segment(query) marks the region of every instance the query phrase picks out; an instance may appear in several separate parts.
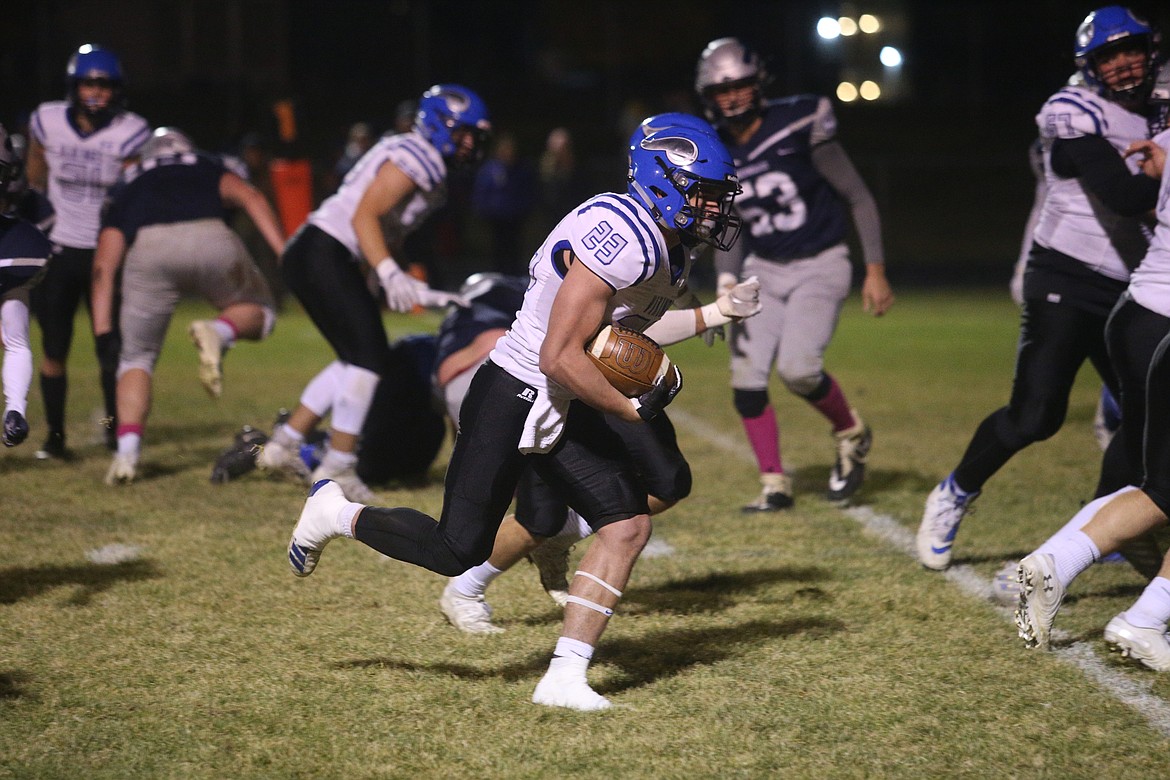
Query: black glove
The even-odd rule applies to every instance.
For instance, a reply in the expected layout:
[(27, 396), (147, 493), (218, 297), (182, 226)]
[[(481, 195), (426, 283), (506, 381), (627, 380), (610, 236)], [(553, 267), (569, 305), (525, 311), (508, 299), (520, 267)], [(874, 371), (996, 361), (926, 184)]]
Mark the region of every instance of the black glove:
[(96, 352), (100, 369), (107, 372), (116, 372), (120, 355), (121, 342), (119, 333), (112, 331), (95, 337)]
[(648, 421), (655, 417), (671, 402), (681, 389), (683, 384), (681, 373), (677, 366), (672, 363), (669, 369), (655, 384), (651, 389), (632, 401), (639, 415), (644, 421)]

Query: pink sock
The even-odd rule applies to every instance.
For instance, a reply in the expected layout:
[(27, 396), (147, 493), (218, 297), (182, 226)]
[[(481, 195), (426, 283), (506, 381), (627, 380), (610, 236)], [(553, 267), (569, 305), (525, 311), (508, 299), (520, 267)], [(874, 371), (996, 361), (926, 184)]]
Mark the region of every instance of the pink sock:
[(752, 418), (742, 418), (747, 437), (756, 457), (760, 473), (783, 473), (779, 445), (779, 433), (775, 415), (772, 408), (769, 404), (759, 416)]
[(837, 381), (830, 375), (826, 374), (830, 383), (829, 391), (824, 397), (817, 401), (810, 403), (831, 422), (834, 433), (853, 427), (857, 422), (854, 417), (847, 401)]
[(117, 426), (116, 431), (116, 435), (119, 437), (124, 434), (131, 433), (135, 434), (141, 437), (144, 431), (144, 426), (140, 424), (130, 424), (122, 423)]

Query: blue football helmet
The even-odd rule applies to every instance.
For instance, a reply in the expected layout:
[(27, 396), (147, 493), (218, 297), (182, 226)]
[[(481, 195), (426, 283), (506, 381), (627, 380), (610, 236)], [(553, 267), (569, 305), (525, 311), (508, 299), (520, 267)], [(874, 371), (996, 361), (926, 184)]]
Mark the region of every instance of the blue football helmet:
[[(124, 74), (118, 57), (110, 51), (94, 44), (83, 44), (71, 56), (67, 64), (66, 71), (68, 86), (68, 98), (74, 106), (96, 120), (103, 121), (120, 111), (124, 102), (123, 86), (124, 82)], [(77, 89), (79, 82), (86, 79), (100, 79), (109, 82), (112, 92), (109, 102), (104, 106), (87, 105), (80, 100)]]
[[(415, 119), (415, 130), (426, 138), (440, 153), (444, 158), (459, 163), (477, 162), (482, 156), (492, 128), (486, 104), (475, 92), (464, 86), (449, 83), (433, 85), (420, 98)], [(473, 140), (471, 152), (465, 155), (460, 154), (461, 144), (457, 137), (464, 133), (470, 133)]]
[(627, 191), (648, 210), (657, 223), (668, 229), (678, 231), (685, 244), (691, 247), (701, 242), (725, 251), (733, 245), (739, 233), (741, 220), (730, 212), (734, 198), (741, 191), (733, 160), (720, 140), (710, 133), (686, 127), (670, 127), (651, 134), (637, 142), (631, 150), (631, 160)]
[[(1077, 29), (1074, 50), (1074, 60), (1087, 85), (1104, 96), (1123, 101), (1145, 98), (1153, 81), (1157, 37), (1151, 26), (1128, 9), (1121, 6), (1106, 6), (1091, 12)], [(1145, 59), (1142, 73), (1114, 87), (1107, 85), (1100, 76), (1097, 63), (1101, 57), (1121, 47), (1136, 47), (1144, 51)]]
[(678, 112), (667, 112), (648, 117), (643, 120), (630, 136), (628, 148), (632, 150), (642, 139), (660, 130), (672, 127), (682, 127), (694, 129), (712, 135), (717, 135), (715, 129), (707, 122), (699, 117), (689, 114)]
[[(745, 123), (754, 118), (761, 110), (763, 101), (763, 88), (768, 81), (769, 77), (761, 59), (754, 51), (737, 38), (727, 37), (711, 41), (701, 53), (696, 70), (695, 89), (703, 104), (706, 115), (712, 123), (721, 124), (728, 122)], [(754, 88), (751, 101), (724, 113), (714, 99), (714, 94), (723, 88), (749, 86)]]

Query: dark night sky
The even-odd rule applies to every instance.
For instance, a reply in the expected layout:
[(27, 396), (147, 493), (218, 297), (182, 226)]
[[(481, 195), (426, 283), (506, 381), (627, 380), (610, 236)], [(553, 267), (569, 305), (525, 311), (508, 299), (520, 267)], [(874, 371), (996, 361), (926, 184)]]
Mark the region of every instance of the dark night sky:
[[(387, 129), (397, 104), (438, 81), (460, 81), (476, 88), (490, 105), (497, 125), (518, 134), (522, 152), (535, 157), (549, 129), (562, 124), (572, 129), (597, 181), (608, 182), (630, 123), (649, 113), (692, 108), (694, 61), (708, 40), (734, 34), (755, 45), (771, 65), (774, 95), (810, 90), (832, 95), (843, 64), (812, 32), (821, 13), (903, 11), (904, 27), (890, 31), (905, 51), (905, 101), (837, 105), (842, 139), (880, 200), (892, 255), (972, 267), (1013, 256), (1032, 193), (1024, 151), (1035, 133), (1033, 118), (1041, 103), (1071, 75), (1074, 29), (1096, 3), (1079, 0), (861, 0), (848, 4), (799, 0), (676, 0), (666, 3), (631, 0), (329, 0), (120, 0), (39, 0), (6, 10), (9, 36), (0, 53), (0, 119), (8, 123), (40, 101), (62, 95), (64, 60), (81, 41), (102, 42), (121, 53), (129, 75), (132, 107), (156, 124), (178, 124), (208, 148), (230, 149), (245, 131), (271, 129), (271, 99), (289, 94), (298, 101), (302, 152), (323, 161), (337, 152), (348, 125), (361, 119)], [(1165, 26), (1170, 17), (1166, 2), (1135, 2), (1130, 5)]]

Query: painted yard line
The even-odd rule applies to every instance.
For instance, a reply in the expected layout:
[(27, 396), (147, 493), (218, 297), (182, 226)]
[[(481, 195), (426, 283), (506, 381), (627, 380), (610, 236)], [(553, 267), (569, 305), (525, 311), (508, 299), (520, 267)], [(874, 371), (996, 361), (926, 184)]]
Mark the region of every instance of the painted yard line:
[[(1138, 680), (1109, 668), (1086, 642), (1075, 642), (1052, 652), (1055, 657), (1074, 666), (1111, 697), (1137, 712), (1155, 731), (1170, 738), (1170, 703), (1151, 693), (1152, 681)], [(866, 531), (912, 559), (916, 559), (914, 534), (891, 516), (874, 513), (868, 506), (846, 508), (842, 512), (863, 527)], [(682, 409), (672, 408), (669, 414), (674, 421), (717, 448), (754, 466), (755, 462), (741, 436), (727, 434)], [(1009, 608), (996, 606), (992, 601), (992, 584), (978, 575), (971, 566), (958, 565), (950, 567), (943, 576), (967, 595), (998, 611), (1011, 623), (1013, 611)], [(1053, 631), (1053, 639), (1062, 639), (1061, 632)]]

